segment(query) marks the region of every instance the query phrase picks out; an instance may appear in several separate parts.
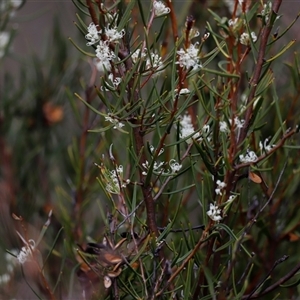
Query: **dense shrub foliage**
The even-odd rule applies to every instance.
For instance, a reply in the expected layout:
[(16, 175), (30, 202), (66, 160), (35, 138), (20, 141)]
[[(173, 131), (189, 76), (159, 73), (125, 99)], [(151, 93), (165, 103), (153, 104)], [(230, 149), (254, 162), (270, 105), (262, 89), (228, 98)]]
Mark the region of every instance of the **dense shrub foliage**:
[[(69, 39), (61, 33), (59, 21), (55, 24), (45, 60), (29, 57), (25, 68), (20, 67), (20, 79), (8, 72), (2, 76), (0, 116), (1, 170), (0, 186), (2, 228), (0, 290), (3, 298), (28, 299), (217, 299), (296, 299), (299, 293), (299, 196), (300, 167), (299, 162), (299, 73), (297, 43), (289, 38), (289, 32), (299, 15), (285, 28), (281, 23), (281, 0), (267, 1), (236, 0), (222, 1), (130, 1), (72, 0), (78, 12), (73, 35)], [(7, 1), (1, 3), (0, 64), (13, 53), (12, 45), (15, 32), (9, 26), (16, 10), (27, 4), (20, 1)], [(76, 48), (77, 54), (69, 55)]]

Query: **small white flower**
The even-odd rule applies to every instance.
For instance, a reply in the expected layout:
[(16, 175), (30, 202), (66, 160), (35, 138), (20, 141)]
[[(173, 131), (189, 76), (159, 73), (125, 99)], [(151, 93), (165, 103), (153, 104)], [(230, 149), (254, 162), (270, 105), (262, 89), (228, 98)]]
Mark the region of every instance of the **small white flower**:
[[(163, 65), (162, 59), (158, 54), (154, 53), (151, 52), (150, 55), (151, 59), (149, 58), (147, 59), (146, 64), (146, 69), (150, 69), (152, 68), (158, 70), (162, 69)], [(156, 72), (156, 74), (160, 73), (161, 72)]]
[(227, 121), (220, 121), (219, 126), (220, 131), (224, 133), (227, 133), (229, 131), (228, 126), (226, 122)]
[(98, 25), (93, 24), (95, 23), (90, 23), (89, 27), (86, 29), (88, 29), (88, 33), (86, 34), (85, 38), (90, 41), (89, 43), (88, 41), (87, 46), (90, 46), (100, 41), (100, 35), (102, 31), (101, 30), (97, 30)]
[(35, 248), (35, 241), (31, 239), (27, 241), (29, 242), (27, 243), (26, 241), (26, 245), (22, 247), (18, 255), (17, 254), (17, 258), (20, 264), (23, 264), (33, 256), (33, 252)]
[(257, 36), (256, 36), (255, 32), (251, 32), (251, 37), (253, 42), (255, 43), (257, 40)]
[(215, 189), (215, 193), (218, 195), (222, 195), (222, 194), (221, 190), (225, 188), (227, 186), (226, 183), (222, 182), (219, 180), (217, 180), (216, 185), (217, 183), (217, 188)]
[[(240, 43), (247, 46), (250, 45), (250, 38), (248, 33), (244, 32), (244, 34), (243, 32), (240, 38)], [(255, 33), (253, 32), (251, 32), (251, 38), (253, 42), (256, 42), (257, 41), (257, 37)]]
[(109, 276), (104, 276), (103, 280), (104, 286), (107, 290), (112, 284), (112, 281)]
[(123, 166), (121, 165), (117, 167), (116, 166), (116, 170), (108, 171), (106, 173), (107, 176), (105, 176), (107, 182), (106, 183), (106, 189), (109, 193), (114, 194), (120, 194), (121, 188), (125, 188), (127, 184), (127, 181), (123, 182)]
[(200, 136), (199, 132), (195, 132), (195, 130), (192, 123), (191, 116), (189, 115), (184, 115), (181, 121), (180, 122), (181, 129), (180, 134), (180, 138), (183, 139), (193, 134), (193, 136), (187, 139), (186, 142), (187, 143), (189, 144), (193, 142), (192, 138), (195, 139), (196, 139)]
[[(148, 146), (150, 147), (150, 150), (151, 154), (154, 154), (155, 150), (156, 150), (153, 145)], [(159, 157), (163, 152), (164, 154), (164, 148), (161, 148), (158, 154)]]
[(241, 120), (237, 117), (234, 118), (234, 123), (237, 128), (243, 128), (245, 121), (246, 120), (241, 119)]
[(263, 144), (260, 140), (259, 145), (259, 147), (262, 153), (264, 149), (265, 152), (271, 152), (269, 151), (273, 150), (271, 149), (277, 145), (269, 145), (269, 140), (267, 137), (264, 142)]
[(110, 60), (114, 59), (116, 57), (115, 55), (110, 49), (107, 41), (100, 41), (95, 51), (96, 52), (96, 56), (101, 60), (105, 59)]
[[(108, 78), (110, 81), (111, 82), (106, 82), (106, 83), (110, 88), (111, 89), (117, 89), (120, 84), (122, 80), (120, 77), (115, 77), (114, 79), (114, 76), (111, 72), (108, 77)], [(107, 91), (110, 90), (102, 86), (101, 89), (103, 91)], [(112, 82), (112, 86), (111, 84)]]
[(115, 55), (110, 49), (107, 41), (103, 41), (101, 39), (98, 46), (97, 44), (96, 52), (96, 56), (98, 60), (96, 60), (96, 65), (97, 69), (101, 72), (105, 70), (109, 71), (111, 70), (111, 66), (110, 61), (114, 59), (116, 57)]
[(207, 214), (213, 221), (218, 222), (221, 220), (222, 220), (222, 218), (220, 214), (221, 214), (221, 209), (219, 209), (217, 205), (210, 203), (210, 208), (207, 212)]
[(179, 94), (181, 95), (185, 94), (189, 94), (190, 92), (190, 90), (186, 88), (182, 88), (184, 89), (181, 89)]
[(175, 159), (171, 159), (169, 162), (170, 167), (172, 171), (172, 173), (177, 173), (182, 167), (182, 165), (178, 163)]
[[(179, 93), (181, 95), (185, 95), (190, 93), (190, 90), (187, 88), (182, 88)], [(178, 93), (178, 89), (175, 89), (175, 93)]]
[(231, 195), (225, 203), (229, 204), (230, 203), (238, 196), (234, 195)]
[(237, 18), (233, 19), (229, 19), (228, 21), (228, 25), (231, 27), (235, 27), (235, 26), (238, 22), (239, 19)]
[(170, 8), (166, 7), (166, 5), (161, 1), (154, 1), (153, 3), (153, 7), (155, 15), (155, 16), (159, 16), (164, 15), (170, 13)]
[(105, 121), (107, 121), (113, 124), (114, 124), (113, 129), (120, 129), (125, 126), (124, 124), (115, 119), (110, 116), (106, 116), (105, 119)]
[[(154, 162), (153, 169), (154, 172), (158, 173), (162, 173), (163, 171), (163, 169), (159, 170), (164, 164), (164, 162), (158, 162), (160, 163)], [(142, 172), (143, 175), (147, 175), (147, 171), (149, 170), (150, 166), (149, 162), (147, 161), (144, 162), (146, 163), (142, 163), (143, 168), (144, 166), (145, 171)]]
[(119, 16), (117, 12), (115, 12), (109, 11), (107, 7), (102, 3), (99, 5), (101, 6), (101, 10), (105, 11), (104, 17), (105, 19), (105, 24), (110, 24), (112, 26), (116, 25), (117, 21), (119, 18)]
[(204, 125), (202, 129), (202, 132), (206, 137), (209, 133), (210, 129), (210, 125), (206, 124), (207, 125)]
[(208, 39), (210, 35), (210, 32), (206, 32), (203, 36), (203, 39), (204, 41)]
[(125, 34), (125, 29), (123, 29), (120, 31), (118, 31), (116, 27), (114, 28), (108, 28), (108, 27), (105, 29), (105, 33), (109, 41), (112, 42), (116, 41), (122, 38)]
[(133, 63), (137, 63), (138, 59), (141, 58), (145, 58), (147, 54), (146, 55), (147, 50), (145, 48), (142, 52), (142, 54), (140, 49), (138, 49), (134, 52), (133, 52), (131, 56)]
[(211, 141), (210, 130), (210, 125), (206, 124), (206, 126), (205, 124), (201, 130), (201, 133), (199, 139), (198, 137), (198, 141), (201, 141), (199, 142), (203, 141), (203, 138), (207, 138), (205, 139), (209, 142)]
[(247, 150), (247, 152), (245, 156), (241, 154), (240, 156), (239, 154), (239, 158), (242, 163), (246, 163), (255, 162), (258, 158), (254, 151), (251, 151)]
[(111, 65), (110, 60), (106, 59), (103, 59), (101, 60), (97, 58), (93, 61), (97, 69), (100, 73), (104, 73), (106, 71), (110, 72), (111, 70)]
[(196, 70), (202, 67), (202, 66), (199, 62), (199, 58), (198, 53), (199, 49), (198, 48), (198, 43), (194, 43), (196, 44), (190, 44), (190, 45), (187, 49), (183, 49), (181, 48), (178, 52), (177, 50), (178, 57), (178, 61), (175, 63), (178, 64), (182, 67), (184, 67), (187, 69), (193, 68), (193, 70)]
[(269, 3), (264, 4), (263, 9), (261, 12), (262, 17), (264, 18), (264, 22), (267, 23), (269, 19), (269, 17), (272, 11), (272, 2), (267, 2)]
[(193, 27), (190, 31), (189, 34), (189, 38), (190, 40), (194, 38), (199, 36), (200, 34), (199, 30), (197, 28)]

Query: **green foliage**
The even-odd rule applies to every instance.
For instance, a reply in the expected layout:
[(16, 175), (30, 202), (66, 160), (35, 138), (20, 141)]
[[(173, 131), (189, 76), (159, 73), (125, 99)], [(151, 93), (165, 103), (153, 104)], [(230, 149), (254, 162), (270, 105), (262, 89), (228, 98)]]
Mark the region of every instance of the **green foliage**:
[[(6, 74), (3, 81), (6, 88), (1, 91), (1, 140), (3, 156), (1, 178), (3, 187), (13, 187), (5, 198), (5, 222), (17, 228), (17, 235), (11, 241), (6, 237), (2, 246), (11, 253), (6, 263), (11, 266), (6, 283), (20, 282), (31, 297), (57, 299), (256, 299), (291, 298), (298, 293), (300, 263), (298, 258), (299, 234), (298, 198), (299, 184), (299, 109), (297, 102), (299, 95), (299, 55), (295, 52), (293, 61), (282, 63), (282, 55), (295, 46), (295, 40), (286, 40), (285, 35), (295, 22), (275, 35), (274, 30), (280, 22), (278, 1), (264, 3), (256, 1), (209, 1), (207, 13), (196, 12), (192, 1), (181, 7), (198, 17), (184, 16), (175, 2), (167, 1), (168, 7), (160, 14), (155, 6), (160, 3), (135, 0), (113, 2), (74, 0), (78, 13), (76, 26), (81, 37), (70, 38), (71, 43), (60, 33), (58, 21), (52, 31), (55, 47), (51, 49), (53, 65), (34, 57), (29, 59), (30, 72), (23, 76), (24, 85), (18, 86), (11, 74)], [(5, 296), (20, 297), (19, 291), (3, 285), (0, 277), (1, 291)], [(73, 44), (82, 56), (69, 56)], [(291, 81), (281, 76), (282, 68), (289, 72)], [(8, 214), (9, 207), (15, 213), (13, 222)], [(42, 225), (47, 214), (49, 221)]]

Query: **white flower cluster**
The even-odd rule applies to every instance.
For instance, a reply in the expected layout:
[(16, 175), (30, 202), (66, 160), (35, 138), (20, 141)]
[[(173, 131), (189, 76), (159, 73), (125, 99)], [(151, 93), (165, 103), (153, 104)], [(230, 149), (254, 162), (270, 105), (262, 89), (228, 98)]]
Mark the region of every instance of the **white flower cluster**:
[(180, 122), (181, 129), (180, 133), (180, 137), (181, 139), (185, 139), (186, 137), (191, 136), (190, 138), (186, 139), (186, 143), (190, 144), (194, 141), (191, 139), (197, 139), (200, 135), (200, 133), (199, 132), (195, 132), (194, 125), (193, 127), (191, 116), (189, 115), (184, 115), (181, 121)]
[(231, 195), (226, 202), (228, 204), (229, 204), (234, 200), (235, 200), (237, 196), (235, 195)]
[[(250, 37), (248, 33), (244, 32), (240, 37), (240, 43), (244, 45), (249, 46), (250, 44)], [(251, 38), (254, 43), (257, 41), (257, 37), (255, 33), (253, 32), (251, 32)]]
[[(234, 123), (236, 127), (236, 128), (240, 129), (243, 128), (245, 121), (246, 120), (241, 119), (241, 120), (237, 117), (234, 118)], [(230, 121), (231, 123), (231, 120)]]
[(137, 63), (139, 58), (145, 58), (147, 55), (147, 49), (143, 49), (143, 51), (139, 50), (141, 49), (136, 49), (132, 54), (131, 56), (133, 63)]
[(172, 173), (177, 173), (182, 167), (182, 165), (178, 163), (175, 159), (171, 159), (169, 162), (169, 163)]
[(110, 88), (109, 89), (102, 86), (101, 85), (101, 90), (103, 91), (116, 90), (120, 84), (122, 80), (120, 77), (114, 77), (114, 76), (111, 72), (108, 76), (109, 81), (106, 81), (106, 85)]
[(273, 147), (277, 146), (275, 145), (271, 145), (269, 144), (269, 140), (270, 139), (266, 138), (263, 144), (260, 140), (259, 145), (259, 147), (261, 151), (261, 154), (264, 150), (267, 153), (271, 151)]
[(35, 248), (35, 241), (32, 239), (30, 239), (26, 245), (22, 247), (18, 255), (17, 254), (17, 258), (20, 264), (23, 264), (33, 256), (33, 252)]
[(90, 46), (100, 41), (100, 35), (102, 31), (103, 30), (97, 30), (98, 25), (93, 24), (95, 23), (90, 23), (90, 24), (87, 29), (88, 31), (88, 32), (85, 36), (86, 39), (90, 41), (87, 44), (87, 46)]
[[(239, 129), (243, 128), (245, 121), (246, 120), (240, 119), (236, 116), (234, 119), (234, 122), (235, 128)], [(229, 131), (228, 125), (227, 125), (226, 121), (220, 121), (219, 126), (219, 130), (224, 133), (228, 133)], [(231, 118), (229, 121), (230, 125), (232, 122)]]
[(148, 71), (153, 70), (155, 71), (153, 75), (156, 76), (160, 74), (164, 66), (163, 63), (161, 56), (156, 53), (150, 52), (151, 53), (147, 53), (147, 49), (143, 49), (143, 51), (142, 51), (139, 49), (138, 49), (134, 52), (133, 52), (131, 57), (134, 64), (135, 63), (136, 64), (139, 60), (140, 59), (146, 59), (145, 70)]
[[(191, 29), (189, 33), (189, 38), (190, 40), (199, 36), (200, 36), (200, 34), (199, 30), (195, 27), (191, 28)], [(206, 40), (209, 36), (209, 33), (210, 32), (208, 32), (203, 35), (207, 34), (206, 35), (208, 34), (208, 37), (207, 35)]]
[(210, 203), (210, 207), (208, 211), (207, 210), (207, 214), (213, 221), (218, 222), (221, 220), (222, 220), (221, 213), (221, 209), (219, 209), (217, 205)]
[[(181, 89), (180, 90), (179, 95), (185, 95), (190, 94), (190, 90), (187, 88), (183, 88)], [(178, 89), (175, 89), (174, 91), (177, 95), (178, 93)]]
[(200, 61), (198, 53), (199, 49), (198, 50), (198, 45), (199, 44), (198, 42), (194, 44), (190, 44), (190, 45), (187, 49), (183, 49), (181, 48), (178, 52), (177, 50), (178, 57), (178, 61), (175, 63), (178, 64), (182, 67), (186, 67), (184, 68), (188, 69), (192, 68), (194, 70), (196, 70), (202, 67), (202, 65), (198, 62)]
[(147, 59), (146, 64), (146, 69), (151, 69), (149, 68), (157, 69), (161, 69), (162, 64), (163, 66), (162, 58), (156, 53), (152, 53), (151, 51), (150, 56), (151, 57)]
[(211, 140), (210, 133), (210, 126), (207, 124), (202, 127), (202, 129), (196, 132), (192, 123), (191, 116), (189, 115), (184, 115), (180, 122), (180, 126), (181, 128), (180, 133), (180, 137), (181, 139), (185, 139), (186, 137), (190, 137), (185, 140), (187, 144), (191, 144), (194, 140), (202, 141), (204, 137), (209, 141)]
[(229, 19), (228, 21), (228, 25), (234, 29), (235, 29), (237, 24), (238, 24), (239, 18), (235, 18), (233, 19)]
[(216, 185), (217, 183), (217, 188), (215, 189), (215, 193), (218, 195), (222, 195), (222, 191), (221, 190), (225, 188), (227, 186), (225, 182), (221, 182), (220, 180), (217, 180)]
[(228, 126), (226, 122), (227, 121), (220, 121), (219, 124), (219, 130), (224, 133), (227, 133), (229, 130)]
[(127, 184), (131, 181), (127, 180), (125, 181), (127, 182), (123, 182), (123, 167), (121, 164), (120, 166), (115, 169), (117, 170), (108, 171), (107, 176), (106, 190), (110, 193), (113, 194), (120, 194), (121, 188), (125, 188)]
[(107, 37), (110, 42), (115, 42), (122, 38), (125, 34), (125, 30), (123, 29), (120, 31), (118, 31), (116, 27), (112, 28), (106, 27), (105, 29), (105, 33)]
[(106, 69), (109, 73), (111, 70), (111, 61), (117, 56), (110, 50), (108, 41), (104, 41), (100, 40), (95, 51), (96, 52), (96, 56), (97, 58), (95, 62), (97, 68), (99, 72), (104, 72)]
[(0, 275), (0, 285), (6, 285), (12, 278), (12, 274), (13, 276), (14, 269), (18, 261), (16, 257), (17, 255), (17, 250), (13, 249), (15, 250), (10, 251), (11, 253), (12, 254), (8, 253), (5, 254), (6, 266), (6, 273)]
[(166, 5), (161, 1), (154, 1), (153, 4), (153, 8), (155, 16), (160, 16), (170, 13), (170, 8), (166, 7)]
[[(169, 162), (170, 169), (168, 170), (166, 170), (162, 167), (167, 163), (163, 162), (154, 162), (153, 169), (153, 173), (167, 175), (171, 175), (178, 172), (182, 167), (183, 166), (174, 159), (171, 159)], [(142, 163), (144, 170), (142, 173), (145, 177), (147, 175), (150, 167), (150, 165), (148, 161), (145, 161), (145, 163)]]
[[(153, 168), (153, 172), (157, 174), (170, 175), (171, 175), (178, 172), (182, 167), (183, 166), (174, 159), (171, 159), (169, 162), (170, 170), (162, 168), (162, 167), (167, 164), (164, 162), (154, 162)], [(141, 173), (146, 176), (150, 167), (150, 165), (148, 161), (145, 161), (145, 163), (141, 163), (144, 169), (145, 170)], [(149, 146), (151, 154), (154, 154), (156, 150), (154, 146), (152, 145)], [(164, 154), (164, 148), (161, 148), (158, 154), (159, 157), (163, 152)]]
[[(118, 31), (116, 26), (109, 26), (105, 27), (103, 31), (98, 29), (98, 25), (91, 23), (87, 28), (88, 32), (85, 37), (89, 41), (86, 45), (91, 46), (97, 44), (96, 51), (96, 57), (95, 64), (97, 68), (100, 72), (104, 72), (106, 69), (109, 73), (111, 70), (111, 61), (116, 58), (116, 56), (109, 47), (109, 43), (117, 43), (125, 34), (125, 30)], [(101, 40), (101, 34), (104, 34), (106, 36), (106, 40)]]
[(267, 23), (269, 19), (270, 14), (271, 16), (272, 8), (272, 2), (269, 1), (269, 2), (263, 5), (263, 10), (261, 11), (261, 15), (263, 18), (265, 23)]
[[(155, 147), (152, 145), (150, 145), (150, 148), (151, 154), (154, 154), (155, 150)], [(164, 154), (164, 148), (161, 148), (158, 154), (159, 157), (163, 152)]]
[(125, 126), (125, 125), (109, 115), (105, 117), (105, 121), (107, 121), (113, 124), (114, 124), (113, 129), (115, 129), (120, 130), (121, 128)]
[(254, 151), (251, 151), (247, 150), (247, 152), (245, 156), (243, 154), (239, 155), (239, 158), (242, 163), (246, 163), (255, 162), (258, 158)]
[[(153, 169), (153, 171), (158, 173), (162, 173), (164, 171), (163, 167), (161, 170), (160, 168), (166, 163), (162, 162), (154, 162)], [(146, 159), (145, 163), (141, 163), (144, 168), (146, 170), (141, 173), (146, 176), (148, 172), (147, 171), (149, 170), (150, 166), (149, 162)]]

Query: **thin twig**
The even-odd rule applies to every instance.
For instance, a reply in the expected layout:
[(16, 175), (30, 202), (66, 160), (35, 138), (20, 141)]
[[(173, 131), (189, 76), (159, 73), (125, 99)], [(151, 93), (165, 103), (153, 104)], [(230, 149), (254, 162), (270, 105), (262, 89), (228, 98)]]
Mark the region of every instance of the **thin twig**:
[[(192, 230), (196, 230), (200, 229), (204, 230), (205, 229), (205, 225), (197, 225), (199, 226), (195, 226), (190, 228), (174, 229), (170, 229), (169, 232), (177, 233), (180, 232), (186, 232)], [(158, 230), (162, 232), (163, 231), (164, 231), (166, 227), (158, 227)]]
[[(268, 39), (272, 29), (272, 25), (271, 23), (272, 18), (271, 17), (268, 23), (262, 30), (261, 35), (261, 41), (258, 54), (257, 63), (254, 69), (254, 73), (250, 82), (251, 90), (249, 96), (247, 100), (247, 105), (249, 105), (246, 111), (245, 119), (245, 123), (238, 141), (238, 145), (243, 141), (247, 135), (248, 130), (250, 125), (253, 111), (253, 104), (250, 105), (254, 98), (260, 78), (264, 62), (265, 62), (265, 55), (267, 47)], [(277, 14), (283, 0), (275, 0), (272, 6), (273, 12)]]
[(290, 272), (283, 277), (278, 280), (277, 282), (270, 286), (262, 292), (257, 294), (252, 295), (250, 298), (249, 297), (248, 295), (244, 295), (242, 298), (242, 299), (255, 299), (260, 298), (267, 294), (271, 292), (287, 281), (295, 275), (300, 269), (300, 263), (294, 267)]
[[(273, 198), (274, 195), (277, 190), (278, 187), (287, 165), (287, 161), (286, 161), (280, 173), (275, 186), (270, 196), (266, 202), (262, 207), (256, 214), (249, 222), (239, 240), (238, 240), (236, 249), (239, 249), (244, 239), (244, 238), (251, 229), (253, 225), (256, 221), (259, 215), (267, 206)], [(237, 255), (236, 258), (232, 261), (228, 270), (227, 271), (227, 278), (225, 282), (224, 280), (224, 285), (228, 281), (233, 268), (237, 260)]]
[(247, 300), (250, 299), (253, 294), (261, 287), (271, 274), (274, 270), (276, 267), (277, 266), (281, 263), (287, 260), (288, 258), (288, 256), (284, 255), (283, 257), (276, 261), (273, 265), (271, 269), (259, 284), (257, 284), (257, 285), (253, 290), (248, 296)]

